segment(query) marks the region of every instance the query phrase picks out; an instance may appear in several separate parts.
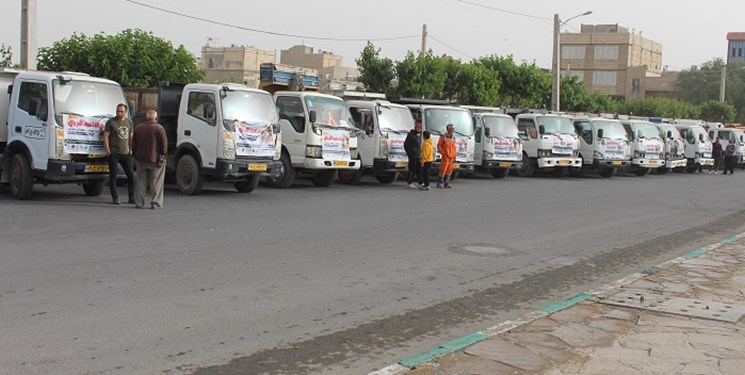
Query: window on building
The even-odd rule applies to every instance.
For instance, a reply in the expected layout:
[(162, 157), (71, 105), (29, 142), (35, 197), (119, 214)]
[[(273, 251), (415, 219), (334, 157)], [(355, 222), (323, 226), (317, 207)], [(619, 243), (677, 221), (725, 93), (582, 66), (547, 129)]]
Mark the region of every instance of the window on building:
[(562, 46), (562, 59), (585, 59), (585, 46)]
[(742, 57), (743, 56), (742, 53), (742, 48), (738, 48), (738, 57)]
[(596, 46), (595, 51), (594, 58), (597, 60), (618, 60), (618, 46)]
[(582, 71), (577, 71), (570, 70), (566, 71), (562, 71), (562, 76), (565, 77), (576, 77), (579, 83), (584, 81), (584, 72)]
[(595, 71), (593, 74), (593, 79), (592, 83), (596, 86), (615, 86), (617, 79), (617, 72), (599, 71)]
[(208, 68), (210, 69), (214, 68), (214, 62), (213, 58), (210, 57), (208, 60)]

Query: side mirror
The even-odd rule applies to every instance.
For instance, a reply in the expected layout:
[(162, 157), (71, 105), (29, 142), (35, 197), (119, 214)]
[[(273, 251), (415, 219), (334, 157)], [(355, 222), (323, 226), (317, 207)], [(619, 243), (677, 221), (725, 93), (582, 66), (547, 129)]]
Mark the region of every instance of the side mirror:
[(739, 141), (741, 142), (745, 141), (745, 139), (743, 135), (740, 135), (739, 137)]
[(668, 130), (666, 134), (667, 138), (671, 139), (673, 138), (672, 131)]
[(491, 132), (490, 133), (490, 128), (488, 127), (484, 127), (484, 135), (487, 137), (489, 137)]
[(643, 138), (642, 132), (641, 130), (637, 130), (636, 134), (636, 138), (640, 139)]
[(597, 137), (600, 139), (604, 138), (603, 137), (604, 132), (603, 129), (598, 129), (597, 132)]
[(312, 124), (316, 123), (317, 119), (317, 113), (315, 110), (311, 110), (309, 113), (309, 120), (311, 124)]
[(543, 135), (545, 133), (545, 129), (544, 125), (539, 125), (539, 134)]
[(703, 134), (699, 134), (699, 138), (698, 136), (700, 142), (704, 142), (704, 138)]

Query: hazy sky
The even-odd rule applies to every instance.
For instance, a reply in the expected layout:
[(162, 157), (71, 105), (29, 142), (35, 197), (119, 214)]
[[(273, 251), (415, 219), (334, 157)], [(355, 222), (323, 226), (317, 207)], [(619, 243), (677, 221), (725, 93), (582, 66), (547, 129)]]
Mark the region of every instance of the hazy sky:
[[(430, 36), (426, 45), (438, 55), (447, 54), (465, 61), (488, 55), (513, 55), (516, 60), (535, 61), (539, 67), (550, 68), (552, 41), (553, 13), (559, 13), (562, 20), (590, 10), (594, 13), (570, 21), (562, 30), (577, 33), (581, 24), (619, 24), (663, 45), (663, 65), (672, 70), (681, 70), (717, 57), (726, 58), (726, 34), (730, 31), (745, 31), (745, 2), (716, 0), (708, 1), (650, 1), (632, 0), (607, 2), (583, 0), (526, 0), (520, 1), (460, 0), (377, 0), (373, 1), (337, 0), (302, 1), (298, 0), (219, 0), (205, 1), (183, 0), (37, 0), (38, 46), (44, 47), (78, 32), (88, 35), (100, 32), (115, 34), (126, 28), (139, 28), (171, 41), (175, 46), (182, 44), (196, 56), (211, 37), (212, 44), (253, 46), (276, 51), (301, 43), (342, 55), (346, 66), (352, 66), (368, 39), (382, 49), (381, 55), (400, 61), (409, 50), (420, 50), (422, 25), (426, 23)], [(19, 60), (21, 0), (0, 0), (4, 6), (0, 14), (0, 42), (13, 47), (15, 63)], [(210, 23), (149, 8), (138, 3), (232, 26)], [(296, 36), (273, 35), (245, 29), (251, 29)], [(315, 38), (345, 39), (353, 41), (313, 39)], [(374, 40), (382, 38), (401, 38), (392, 40)]]

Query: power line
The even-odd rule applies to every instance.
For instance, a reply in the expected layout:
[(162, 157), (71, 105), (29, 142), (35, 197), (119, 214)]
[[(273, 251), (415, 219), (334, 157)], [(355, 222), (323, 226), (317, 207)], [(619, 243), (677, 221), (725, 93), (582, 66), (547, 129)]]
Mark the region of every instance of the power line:
[(343, 38), (325, 37), (290, 34), (251, 28), (195, 16), (178, 12), (133, 0), (123, 0), (136, 5), (170, 14), (179, 16), (199, 21), (227, 27), (264, 34), (279, 36), (299, 38), (314, 40), (349, 42), (382, 41), (398, 40), (413, 38), (417, 38), (421, 35), (414, 35), (393, 37), (371, 38)]
[(454, 51), (472, 59), (472, 60), (476, 60), (476, 58), (457, 49), (453, 47), (452, 47), (436, 38), (430, 33), (426, 35), (437, 42)]
[(464, 3), (475, 6), (484, 8), (501, 12), (509, 14), (515, 15), (532, 18), (545, 20), (552, 21), (552, 18), (543, 17), (529, 14), (512, 11), (493, 7), (488, 6), (463, 0), (456, 0), (456, 1)]

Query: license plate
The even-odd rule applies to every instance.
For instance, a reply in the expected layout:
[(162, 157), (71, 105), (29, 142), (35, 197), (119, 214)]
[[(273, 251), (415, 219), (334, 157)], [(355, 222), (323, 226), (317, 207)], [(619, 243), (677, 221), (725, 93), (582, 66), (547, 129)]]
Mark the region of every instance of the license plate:
[(109, 171), (109, 166), (107, 165), (94, 164), (90, 164), (85, 166), (84, 172), (89, 173), (108, 173)]
[(568, 160), (559, 160), (558, 163), (560, 165), (569, 165), (570, 163), (570, 161)]
[(248, 166), (248, 170), (251, 171), (263, 171), (261, 172), (267, 171), (267, 165), (265, 164), (258, 164), (250, 163)]
[(622, 161), (614, 161), (613, 160), (612, 165), (622, 165)]
[(512, 165), (512, 163), (503, 162), (498, 164), (500, 165), (498, 166), (505, 168), (510, 168)]
[(396, 162), (395, 165), (396, 168), (404, 168), (408, 167), (408, 162)]
[(347, 167), (349, 164), (349, 162), (347, 161), (334, 161), (334, 166), (345, 167)]
[(460, 168), (460, 164), (454, 163), (453, 165), (453, 169), (457, 169)]
[(649, 164), (653, 164), (654, 165), (658, 164), (658, 161), (656, 160), (651, 160), (650, 159)]

